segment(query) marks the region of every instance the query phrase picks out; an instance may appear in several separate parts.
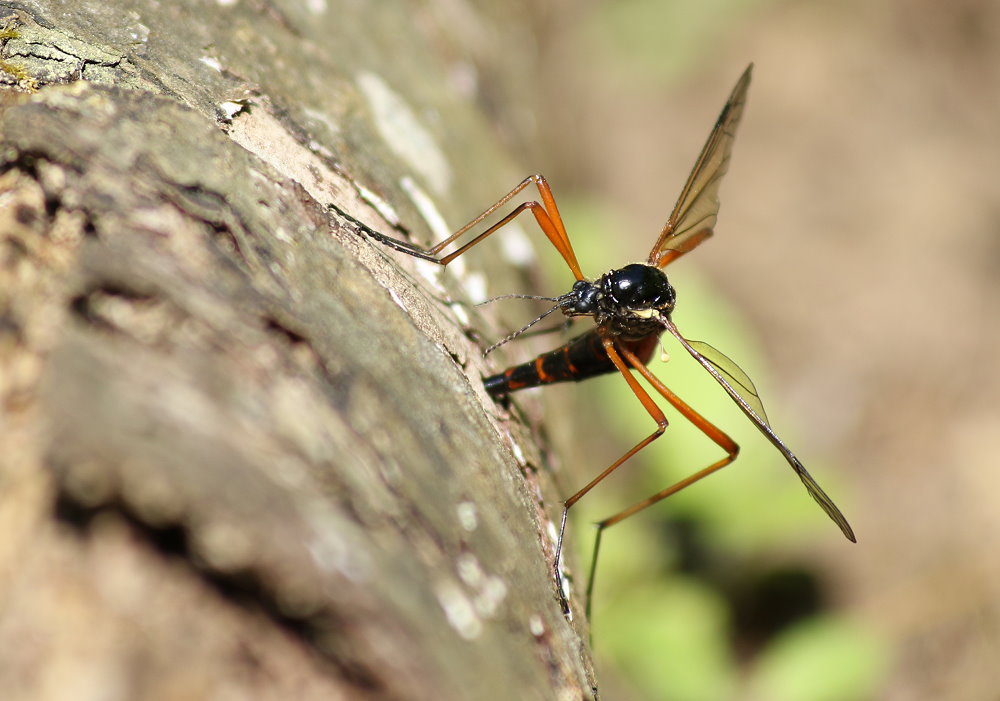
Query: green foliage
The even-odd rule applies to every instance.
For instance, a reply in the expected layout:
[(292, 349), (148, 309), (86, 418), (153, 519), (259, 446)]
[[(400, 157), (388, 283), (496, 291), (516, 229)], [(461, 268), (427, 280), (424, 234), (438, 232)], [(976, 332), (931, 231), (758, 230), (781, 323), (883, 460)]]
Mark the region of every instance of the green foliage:
[(753, 697), (775, 701), (854, 701), (871, 698), (873, 688), (884, 675), (888, 664), (887, 646), (865, 629), (838, 618), (823, 617), (798, 625), (781, 636), (763, 653), (758, 661), (750, 682)]
[(731, 698), (736, 685), (736, 670), (726, 644), (727, 621), (724, 602), (698, 582), (673, 577), (668, 580), (649, 580), (647, 584), (632, 588), (626, 596), (614, 597), (607, 606), (605, 622), (596, 633), (611, 652), (617, 665), (638, 687), (657, 690), (658, 697), (682, 701), (711, 701)]

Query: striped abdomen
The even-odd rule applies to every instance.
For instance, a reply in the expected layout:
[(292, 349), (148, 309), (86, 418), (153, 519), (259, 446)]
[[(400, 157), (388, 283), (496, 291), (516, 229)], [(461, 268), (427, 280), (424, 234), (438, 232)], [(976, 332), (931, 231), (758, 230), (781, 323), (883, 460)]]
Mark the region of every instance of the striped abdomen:
[[(578, 381), (617, 370), (603, 348), (601, 336), (596, 328), (588, 332), (569, 341), (559, 348), (540, 355), (533, 360), (510, 368), (501, 373), (484, 379), (484, 385), (489, 394), (495, 398), (522, 389), (559, 382)], [(651, 357), (660, 334), (656, 333), (635, 341), (619, 341), (618, 345), (631, 349), (645, 363)]]

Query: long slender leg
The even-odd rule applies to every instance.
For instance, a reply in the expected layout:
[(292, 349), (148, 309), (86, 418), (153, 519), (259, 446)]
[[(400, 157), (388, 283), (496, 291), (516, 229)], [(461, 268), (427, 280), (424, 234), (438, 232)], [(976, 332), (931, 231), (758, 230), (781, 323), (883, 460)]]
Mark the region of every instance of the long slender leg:
[[(528, 177), (481, 214), (452, 234), (429, 249), (379, 233), (334, 206), (340, 214), (362, 229), (364, 233), (381, 242), (407, 254), (445, 266), (491, 234), (506, 225), (526, 209), (530, 209), (539, 226), (567, 264), (577, 280), (584, 279), (550, 187), (542, 175), (536, 174)], [(450, 254), (440, 256), (441, 251), (508, 202), (532, 183), (536, 185), (543, 204), (533, 201), (522, 203), (501, 220)]]
[(602, 345), (612, 362), (622, 375), (633, 392), (656, 423), (658, 427), (650, 435), (638, 443), (610, 466), (564, 502), (555, 557), (555, 574), (557, 589), (564, 612), (568, 612), (569, 608), (562, 589), (562, 579), (560, 569), (560, 562), (566, 527), (568, 512), (571, 507), (599, 483), (630, 458), (661, 435), (668, 425), (666, 417), (651, 397), (632, 374), (615, 347), (613, 340), (609, 338), (602, 338)]
[(621, 353), (636, 370), (679, 412), (714, 442), (726, 451), (726, 456), (721, 459), (668, 487), (597, 523), (597, 532), (586, 594), (586, 610), (589, 617), (598, 553), (602, 534), (605, 529), (670, 496), (726, 466), (735, 460), (739, 452), (739, 445), (722, 431), (683, 401), (660, 381), (637, 356), (627, 349), (622, 349)]

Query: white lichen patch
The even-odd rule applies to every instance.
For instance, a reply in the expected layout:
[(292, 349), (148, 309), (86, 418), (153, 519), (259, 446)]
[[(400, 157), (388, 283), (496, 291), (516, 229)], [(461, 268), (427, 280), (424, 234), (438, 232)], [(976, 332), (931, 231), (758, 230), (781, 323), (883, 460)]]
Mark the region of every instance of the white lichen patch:
[(471, 501), (461, 501), (456, 508), (459, 521), (463, 529), (468, 532), (474, 532), (478, 526), (478, 513), (475, 503)]
[(507, 586), (502, 578), (495, 576), (488, 576), (483, 579), (473, 603), (477, 612), (485, 618), (491, 618), (496, 615), (508, 592)]
[(547, 535), (554, 548), (558, 539), (558, 534), (555, 527), (554, 523), (552, 521), (548, 521), (546, 527)]
[(414, 171), (420, 174), (437, 195), (444, 195), (449, 189), (452, 177), (451, 170), (444, 155), (431, 135), (420, 122), (405, 100), (397, 93), (379, 76), (372, 72), (364, 71), (357, 75), (356, 82), (367, 101), (379, 134), (392, 151)]
[(456, 570), (462, 582), (474, 592), (472, 604), (477, 614), (482, 618), (489, 619), (494, 617), (505, 599), (508, 591), (506, 583), (500, 577), (486, 574), (475, 555), (471, 553), (463, 553), (458, 558), (456, 564)]
[(478, 588), (485, 577), (485, 574), (475, 555), (471, 553), (461, 553), (457, 559), (456, 568), (460, 579), (468, 586), (472, 588)]
[(457, 584), (451, 581), (442, 581), (435, 586), (435, 593), (449, 624), (463, 639), (472, 640), (478, 637), (482, 633), (483, 625), (471, 601)]
[(362, 550), (350, 547), (345, 540), (335, 535), (333, 529), (326, 529), (322, 538), (317, 538), (306, 543), (307, 549), (315, 564), (322, 570), (335, 572), (356, 583), (362, 583), (371, 579), (373, 567), (369, 556)]
[(453, 314), (460, 324), (466, 327), (471, 326), (471, 320), (463, 305), (459, 303), (452, 303), (449, 307)]
[(487, 295), (487, 278), (483, 272), (469, 272), (462, 280), (462, 284), (468, 298), (476, 303), (484, 301)]
[(283, 227), (275, 227), (273, 234), (276, 240), (280, 241), (287, 244), (294, 244), (294, 238), (289, 234), (288, 230)]
[(527, 466), (527, 461), (522, 449), (520, 447), (511, 435), (510, 440), (510, 444), (515, 460), (518, 464), (522, 468)]
[(414, 259), (413, 264), (415, 272), (421, 276), (431, 289), (441, 296), (446, 296), (447, 291), (441, 279), (442, 268), (438, 264), (423, 260), (418, 259)]
[(218, 72), (222, 72), (222, 65), (220, 61), (214, 57), (210, 56), (204, 56), (199, 59), (200, 62)]
[[(565, 575), (560, 578), (563, 599), (568, 602), (572, 599), (572, 586), (570, 581)], [(574, 618), (573, 614), (572, 607), (566, 607), (570, 610), (567, 611), (566, 617), (568, 621), (572, 622)]]
[(225, 120), (230, 121), (245, 108), (245, 103), (236, 101), (224, 101), (217, 105)]
[(534, 263), (536, 259), (535, 251), (532, 242), (518, 222), (511, 222), (497, 235), (500, 240), (501, 253), (506, 261), (513, 265), (525, 267)]
[(390, 296), (394, 303), (398, 306), (405, 311), (408, 311), (407, 307), (402, 297), (398, 294), (396, 290), (390, 287), (389, 290)]
[(419, 185), (410, 176), (403, 176), (400, 180), (400, 186), (408, 196), (431, 230), (436, 242), (446, 238), (452, 233), (447, 223), (433, 201)]
[(129, 16), (137, 21), (129, 28), (129, 34), (133, 42), (144, 44), (148, 43), (148, 39), (150, 34), (150, 28), (138, 21), (138, 14), (130, 11)]
[(394, 226), (399, 226), (402, 221), (393, 207), (385, 200), (369, 189), (361, 185), (356, 183), (355, 187), (360, 197), (366, 202), (374, 208), (385, 221)]

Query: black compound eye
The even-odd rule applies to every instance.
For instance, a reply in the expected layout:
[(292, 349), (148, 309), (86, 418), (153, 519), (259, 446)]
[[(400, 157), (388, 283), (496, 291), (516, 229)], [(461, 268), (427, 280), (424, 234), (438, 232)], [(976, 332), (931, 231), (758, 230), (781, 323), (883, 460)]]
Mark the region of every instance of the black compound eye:
[(641, 264), (631, 264), (609, 274), (607, 278), (608, 293), (619, 305), (632, 309), (661, 308), (673, 304), (674, 292), (663, 272), (657, 268)]

